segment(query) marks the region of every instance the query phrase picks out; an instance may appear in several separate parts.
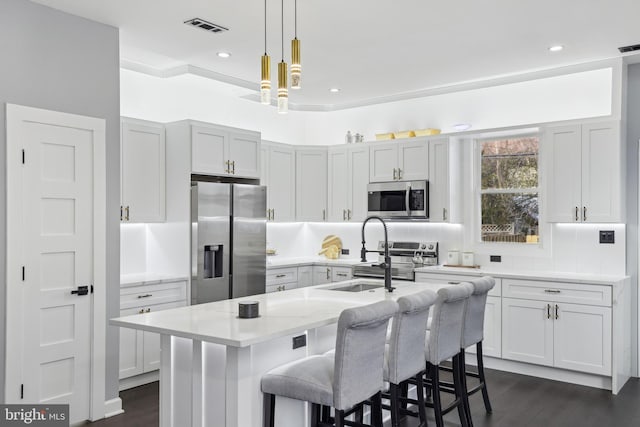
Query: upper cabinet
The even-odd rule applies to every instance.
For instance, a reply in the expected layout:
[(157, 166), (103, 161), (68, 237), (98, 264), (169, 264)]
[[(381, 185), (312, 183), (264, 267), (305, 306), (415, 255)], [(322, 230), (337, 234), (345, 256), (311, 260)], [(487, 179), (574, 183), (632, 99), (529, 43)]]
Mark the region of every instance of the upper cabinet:
[(292, 146), (283, 144), (263, 143), (261, 149), (261, 185), (267, 186), (267, 219), (271, 221), (277, 221), (282, 222), (295, 220), (295, 190), (296, 186), (295, 151)]
[(121, 123), (121, 222), (165, 222), (165, 130), (162, 124), (126, 118), (122, 118)]
[(382, 182), (399, 180), (403, 181), (428, 179), (429, 153), (428, 141), (423, 138), (416, 138), (415, 140), (404, 142), (396, 142), (374, 143), (370, 145), (370, 165), (369, 176), (370, 182)]
[(447, 222), (454, 223), (461, 222), (461, 172), (460, 165), (462, 160), (461, 156), (460, 141), (454, 138), (440, 137), (429, 140), (429, 216), (430, 222)]
[(207, 124), (199, 123), (191, 125), (191, 135), (192, 173), (206, 175), (229, 176), (244, 178), (260, 178), (260, 133)]
[(327, 147), (297, 147), (296, 153), (296, 221), (326, 221), (327, 217)]
[(367, 215), (367, 189), (369, 174), (369, 147), (362, 144), (352, 144), (329, 147), (328, 156), (328, 221), (363, 221)]
[(621, 156), (620, 122), (604, 122), (588, 124), (545, 128), (542, 150), (543, 162), (543, 170), (546, 174), (547, 221), (552, 222), (589, 222), (593, 223), (614, 222), (622, 222), (624, 218), (622, 203), (623, 183), (625, 164)]

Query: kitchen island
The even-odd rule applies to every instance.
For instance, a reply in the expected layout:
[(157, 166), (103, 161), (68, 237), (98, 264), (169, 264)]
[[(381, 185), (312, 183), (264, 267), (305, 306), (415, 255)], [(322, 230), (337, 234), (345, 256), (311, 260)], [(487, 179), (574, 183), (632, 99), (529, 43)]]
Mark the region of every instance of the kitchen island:
[[(159, 333), (161, 338), (160, 399), (160, 426), (259, 427), (262, 423), (262, 395), (260, 389), (260, 379), (265, 372), (279, 365), (314, 354), (320, 354), (334, 347), (337, 321), (342, 310), (416, 292), (425, 289), (436, 290), (447, 285), (394, 281), (395, 291), (390, 294), (382, 287), (360, 292), (339, 291), (334, 288), (360, 282), (383, 284), (383, 280), (365, 280), (361, 279), (236, 299), (112, 319), (112, 325)], [(309, 425), (306, 403), (279, 397), (276, 408), (276, 424), (280, 427), (297, 427)], [(253, 319), (238, 319), (238, 301), (259, 301), (261, 317)], [(303, 335), (307, 345), (293, 349), (293, 339)]]

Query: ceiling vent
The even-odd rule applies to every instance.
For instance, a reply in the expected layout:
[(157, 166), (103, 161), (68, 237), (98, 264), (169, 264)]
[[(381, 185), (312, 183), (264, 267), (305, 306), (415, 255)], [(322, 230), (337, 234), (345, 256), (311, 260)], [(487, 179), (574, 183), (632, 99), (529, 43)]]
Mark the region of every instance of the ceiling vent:
[(219, 33), (227, 31), (229, 29), (199, 18), (194, 18), (183, 22), (187, 25), (200, 28), (209, 32), (215, 33)]
[(626, 53), (640, 50), (640, 44), (635, 44), (637, 45), (633, 45), (621, 47), (618, 48), (621, 53)]

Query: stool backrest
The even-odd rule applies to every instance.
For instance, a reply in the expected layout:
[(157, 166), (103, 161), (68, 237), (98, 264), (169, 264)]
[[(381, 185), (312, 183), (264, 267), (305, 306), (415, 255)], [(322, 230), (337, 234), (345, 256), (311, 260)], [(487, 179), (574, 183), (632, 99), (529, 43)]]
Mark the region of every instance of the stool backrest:
[(485, 310), (488, 292), (495, 286), (495, 280), (491, 277), (487, 276), (469, 281), (474, 286), (474, 290), (468, 301), (465, 316), (463, 333), (462, 337), (461, 348), (466, 348), (483, 340), (483, 332), (484, 326)]
[(430, 307), (436, 302), (438, 295), (434, 291), (426, 290), (410, 295), (401, 297), (397, 300), (399, 308), (392, 321), (391, 334), (389, 338), (388, 362), (388, 377), (384, 379), (396, 385), (424, 370), (425, 352), (425, 333)]
[(364, 306), (347, 309), (340, 314), (337, 329), (333, 392), (335, 409), (346, 410), (374, 395), (383, 388), (383, 370), (386, 333), (389, 319), (397, 312), (398, 304), (391, 300), (387, 300)]
[(427, 359), (431, 364), (436, 365), (452, 357), (460, 352), (460, 344), (462, 336), (463, 323), (466, 306), (469, 297), (473, 291), (473, 285), (464, 282), (458, 285), (449, 286), (438, 290), (438, 298), (435, 304), (430, 329)]

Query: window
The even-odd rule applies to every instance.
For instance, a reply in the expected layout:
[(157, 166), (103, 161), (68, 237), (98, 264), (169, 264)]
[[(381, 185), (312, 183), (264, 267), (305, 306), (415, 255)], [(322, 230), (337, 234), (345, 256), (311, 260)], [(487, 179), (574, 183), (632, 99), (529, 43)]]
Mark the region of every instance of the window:
[(539, 199), (538, 168), (539, 138), (535, 136), (520, 136), (516, 137), (485, 140), (480, 141), (481, 154), (480, 159), (481, 182), (480, 189), (481, 223), (481, 242), (500, 242), (534, 244), (539, 243)]

